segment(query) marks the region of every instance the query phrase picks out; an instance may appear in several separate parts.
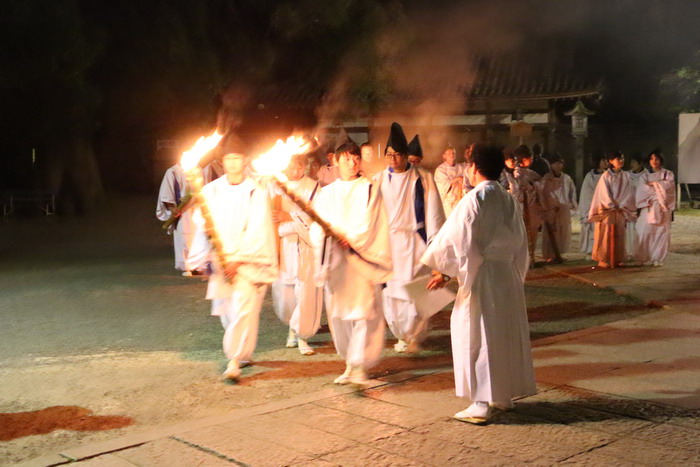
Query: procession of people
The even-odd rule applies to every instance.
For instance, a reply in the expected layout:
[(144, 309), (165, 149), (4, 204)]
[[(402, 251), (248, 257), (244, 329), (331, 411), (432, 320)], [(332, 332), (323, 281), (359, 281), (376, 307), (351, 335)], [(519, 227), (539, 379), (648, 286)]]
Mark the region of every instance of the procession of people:
[[(188, 203), (189, 185), (179, 164), (168, 170), (160, 190), (156, 217), (169, 223), (175, 246), (176, 268), (187, 274), (209, 274), (206, 298), (211, 300), (211, 315), (220, 317), (224, 330), (223, 349), (229, 362), (223, 376), (226, 380), (239, 380), (242, 368), (251, 362), (257, 339), (260, 311), (269, 285), (276, 315), (289, 328), (285, 345), (306, 356), (315, 354), (309, 341), (320, 329), (323, 308), (337, 354), (346, 361), (345, 371), (334, 379), (335, 384), (365, 385), (385, 346), (386, 327), (395, 338), (394, 352), (417, 354), (428, 334), (431, 316), (454, 300), (450, 325), (456, 394), (470, 400), (468, 408), (454, 415), (458, 420), (478, 424), (486, 423), (494, 410), (511, 410), (514, 399), (536, 393), (524, 290), (525, 275), (534, 262), (539, 236), (543, 261), (558, 264), (570, 248), (573, 216), (581, 221), (581, 249), (603, 268), (617, 267), (635, 260), (644, 265), (662, 265), (670, 243), (670, 224), (675, 207), (674, 174), (663, 167), (663, 157), (657, 149), (649, 155), (650, 170), (644, 169), (638, 157), (632, 171), (624, 171), (624, 154), (618, 151), (594, 160), (594, 169), (586, 175), (579, 196), (559, 154), (542, 157), (542, 146), (507, 148), (473, 143), (464, 150), (464, 162), (457, 162), (455, 148), (446, 143), (434, 174), (425, 169), (419, 134), (409, 143), (400, 124), (393, 123), (384, 150), (385, 169), (372, 174), (368, 168), (374, 146), (354, 143), (344, 131), (336, 143), (317, 148), (329, 162), (324, 166), (317, 156), (295, 155), (285, 170), (285, 189), (250, 170), (251, 150), (234, 135), (228, 135), (219, 147), (219, 157), (204, 172), (208, 182), (201, 191), (199, 204)], [(445, 288), (455, 277), (456, 285)]]

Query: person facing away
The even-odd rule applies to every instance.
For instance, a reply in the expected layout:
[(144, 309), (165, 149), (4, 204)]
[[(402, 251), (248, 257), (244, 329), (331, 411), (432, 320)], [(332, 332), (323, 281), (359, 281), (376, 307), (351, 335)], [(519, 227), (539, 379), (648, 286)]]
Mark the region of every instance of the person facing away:
[(578, 210), (581, 228), (580, 247), (580, 252), (588, 255), (592, 255), (594, 234), (594, 223), (589, 222), (589, 214), (591, 203), (596, 186), (602, 175), (608, 167), (608, 161), (604, 154), (600, 153), (596, 153), (591, 158), (594, 168), (585, 175), (580, 191)]
[(543, 148), (539, 143), (535, 143), (532, 148), (532, 153), (533, 155), (531, 164), (530, 169), (536, 172), (543, 177), (551, 171), (551, 165), (549, 161), (543, 157)]
[(624, 265), (626, 259), (625, 240), (625, 233), (626, 223), (636, 219), (635, 193), (629, 174), (622, 170), (624, 163), (624, 155), (620, 150), (609, 154), (607, 158), (610, 166), (602, 175), (596, 186), (591, 202), (588, 221), (595, 223), (592, 259), (598, 262), (598, 267), (605, 268)]
[[(225, 175), (204, 186), (201, 192), (202, 203), (193, 216), (195, 232), (187, 263), (191, 268), (212, 265), (212, 273), (209, 278), (206, 296), (212, 303), (211, 315), (220, 317), (224, 330), (223, 350), (229, 360), (227, 368), (223, 375), (224, 379), (234, 380), (240, 377), (242, 366), (249, 363), (256, 346), (260, 311), (268, 285), (278, 278), (278, 256), (268, 193), (247, 174), (246, 168), (249, 161), (243, 143), (231, 133), (226, 138), (222, 150), (222, 159)], [(207, 226), (207, 218), (212, 222)], [(221, 247), (217, 252), (217, 242)], [(215, 237), (210, 239), (212, 232)]]
[(542, 244), (542, 255), (546, 262), (553, 262), (561, 260), (556, 253), (563, 254), (569, 250), (571, 235), (571, 214), (577, 210), (576, 190), (574, 183), (570, 176), (563, 172), (564, 166), (564, 159), (558, 154), (554, 154), (550, 161), (550, 172), (544, 175), (540, 182), (542, 198), (542, 215), (545, 225)]
[[(388, 162), (388, 168), (376, 175), (373, 180), (380, 190), (388, 218), (390, 243), (393, 267), (393, 275), (382, 291), (384, 317), (392, 333), (398, 340), (393, 349), (400, 353), (416, 353), (427, 336), (428, 330), (428, 319), (431, 310), (421, 310), (407, 294), (404, 287), (418, 277), (431, 273), (419, 260), (426, 247), (432, 240), (444, 222), (444, 215), (441, 201), (432, 177), (427, 171), (409, 165), (407, 154), (411, 151), (399, 123), (393, 123), (386, 147), (385, 157)], [(413, 141), (419, 141), (417, 135)], [(422, 152), (414, 148), (413, 152)]]
[(462, 196), (461, 190), (465, 168), (465, 163), (456, 163), (456, 150), (449, 145), (444, 151), (442, 155), (444, 161), (435, 170), (434, 177), (442, 202), (444, 211), (446, 218), (450, 214), (453, 208)]
[(513, 398), (535, 394), (536, 390), (525, 301), (524, 283), (529, 264), (527, 236), (519, 203), (497, 182), (505, 164), (501, 150), (493, 146), (483, 146), (475, 149), (474, 162), (467, 173), (474, 188), (462, 199), (420, 260), (435, 271), (428, 285), (431, 289), (445, 287), (450, 275), (458, 278), (459, 289), (452, 313), (450, 325), (456, 396), (468, 398), (471, 402), (468, 408), (454, 415), (458, 420), (478, 424), (487, 422), (493, 408), (508, 409), (513, 408)]
[(637, 244), (636, 259), (644, 265), (661, 266), (667, 254), (670, 244), (672, 214), (676, 207), (675, 177), (673, 173), (663, 167), (663, 155), (658, 151), (653, 151), (648, 161), (652, 170), (641, 176), (636, 191), (636, 205), (640, 212), (636, 225), (638, 240)]
[[(272, 284), (272, 293), (274, 309), (279, 319), (289, 327), (286, 347), (291, 348), (297, 347), (302, 355), (313, 355), (314, 351), (307, 341), (316, 334), (320, 327), (323, 296), (322, 289), (314, 284), (314, 258), (309, 236), (309, 228), (312, 222), (309, 217), (278, 188), (273, 184), (269, 184), (270, 192), (273, 202), (272, 218), (279, 238), (280, 278)], [(312, 203), (320, 188), (318, 183), (305, 175), (306, 163), (304, 156), (295, 156), (284, 172), (288, 179), (285, 185), (293, 193), (307, 203)]]
[(336, 351), (346, 362), (346, 371), (334, 380), (335, 384), (361, 384), (367, 380), (367, 370), (378, 363), (384, 343), (385, 325), (381, 308), (381, 286), (391, 277), (392, 267), (387, 218), (382, 202), (380, 190), (360, 174), (361, 158), (359, 147), (353, 143), (346, 143), (337, 148), (339, 179), (322, 189), (314, 201), (314, 208), (319, 216), (330, 225), (334, 233), (333, 237), (317, 223), (313, 223), (310, 234), (315, 253), (317, 286), (325, 286), (326, 307), (330, 331)]
[(168, 169), (164, 175), (159, 191), (156, 213), (156, 217), (161, 221), (167, 221), (173, 216), (177, 218), (176, 222), (172, 224), (168, 230), (168, 234), (173, 236), (175, 263), (175, 269), (183, 271), (183, 276), (191, 276), (192, 272), (186, 268), (185, 261), (193, 238), (194, 230), (192, 219), (191, 204), (180, 207), (181, 202), (187, 195), (189, 191), (189, 185), (184, 171), (179, 162)]
[[(630, 158), (630, 169), (628, 171), (633, 188), (636, 191), (641, 176), (649, 173), (643, 164), (643, 160), (640, 153), (635, 153)], [(628, 223), (626, 227), (626, 238), (625, 242), (626, 248), (626, 256), (627, 260), (631, 260), (636, 257), (637, 245), (636, 220)]]

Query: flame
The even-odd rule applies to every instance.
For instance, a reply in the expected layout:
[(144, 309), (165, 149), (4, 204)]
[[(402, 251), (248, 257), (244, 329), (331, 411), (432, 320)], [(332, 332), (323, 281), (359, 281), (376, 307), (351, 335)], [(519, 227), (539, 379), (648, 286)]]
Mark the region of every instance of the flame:
[(285, 170), (295, 155), (306, 153), (311, 148), (312, 144), (301, 137), (291, 136), (284, 142), (280, 138), (271, 149), (257, 157), (252, 163), (253, 168), (259, 175), (266, 176), (274, 176), (282, 181), (285, 178), (281, 171)]
[(200, 137), (194, 145), (189, 150), (182, 152), (181, 165), (184, 171), (187, 172), (195, 168), (199, 162), (201, 158), (218, 145), (223, 136), (216, 129), (210, 136), (204, 137)]

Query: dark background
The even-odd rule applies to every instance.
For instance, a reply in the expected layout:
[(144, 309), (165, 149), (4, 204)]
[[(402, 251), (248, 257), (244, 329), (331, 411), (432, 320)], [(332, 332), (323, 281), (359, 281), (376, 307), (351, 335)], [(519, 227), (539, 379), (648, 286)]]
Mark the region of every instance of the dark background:
[[(597, 115), (591, 119), (598, 147), (588, 150), (650, 151), (634, 140), (665, 142), (664, 152), (670, 156), (677, 149), (666, 143), (675, 140), (677, 112), (700, 110), (700, 3), (692, 0), (524, 1), (219, 0), (124, 1), (92, 0), (4, 0), (0, 31), (0, 190), (43, 189), (58, 193), (63, 212), (90, 213), (105, 192), (148, 192), (154, 190), (152, 163), (158, 138), (187, 142), (219, 125), (249, 135), (283, 135), (297, 127), (313, 127), (323, 106), (322, 96), (342, 83), (343, 105), (333, 111), (346, 115), (374, 112), (391, 107), (397, 86), (405, 85), (404, 76), (420, 70), (429, 81), (433, 72), (454, 75), (455, 83), (468, 79), (468, 71), (458, 59), (493, 49), (501, 50), (544, 41), (573, 43), (577, 66), (587, 76), (600, 77), (605, 89)], [(435, 66), (435, 50), (444, 51), (444, 66)]]

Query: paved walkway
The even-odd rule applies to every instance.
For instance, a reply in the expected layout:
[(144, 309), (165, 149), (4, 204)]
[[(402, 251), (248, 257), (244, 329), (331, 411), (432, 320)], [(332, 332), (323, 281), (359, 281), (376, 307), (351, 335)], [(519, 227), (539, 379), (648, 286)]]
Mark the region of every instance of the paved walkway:
[(468, 403), (455, 397), (451, 369), (445, 367), (397, 374), (375, 380), (363, 391), (329, 385), (316, 393), (240, 410), (218, 417), (184, 423), (153, 432), (80, 447), (33, 461), (26, 465), (56, 465), (78, 460), (84, 466), (305, 465), (533, 465), (700, 465), (700, 257), (671, 254), (663, 268), (628, 268), (600, 271), (579, 263), (550, 267), (555, 271), (659, 305), (659, 310), (627, 320), (533, 341), (539, 394), (519, 400), (514, 411), (498, 413), (487, 426), (479, 427), (455, 421), (449, 417)]

